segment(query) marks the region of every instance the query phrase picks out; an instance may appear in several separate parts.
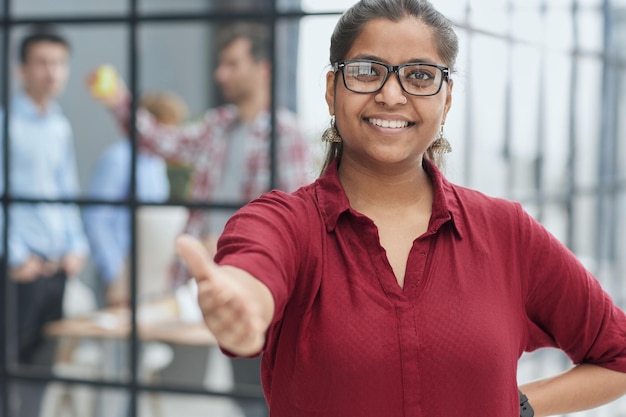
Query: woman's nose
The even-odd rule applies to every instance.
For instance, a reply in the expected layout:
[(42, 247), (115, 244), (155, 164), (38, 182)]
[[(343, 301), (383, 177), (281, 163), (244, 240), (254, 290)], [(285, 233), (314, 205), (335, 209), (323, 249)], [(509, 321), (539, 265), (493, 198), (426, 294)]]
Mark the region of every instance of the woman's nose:
[(390, 106), (398, 105), (402, 104), (406, 104), (407, 100), (405, 93), (401, 85), (397, 73), (390, 73), (388, 77), (383, 85), (376, 95), (375, 100), (380, 103)]

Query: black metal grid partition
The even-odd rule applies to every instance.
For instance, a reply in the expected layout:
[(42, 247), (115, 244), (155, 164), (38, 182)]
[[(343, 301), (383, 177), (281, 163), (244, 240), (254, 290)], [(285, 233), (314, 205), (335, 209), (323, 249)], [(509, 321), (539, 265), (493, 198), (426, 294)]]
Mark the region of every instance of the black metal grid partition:
[[(163, 371), (158, 381), (144, 377), (141, 366), (145, 344), (138, 339), (137, 323), (143, 313), (137, 307), (144, 296), (141, 257), (146, 238), (137, 234), (138, 213), (147, 208), (181, 208), (228, 209), (238, 206), (217, 201), (192, 201), (185, 198), (184, 187), (166, 203), (148, 203), (137, 198), (135, 156), (131, 163), (131, 198), (112, 201), (86, 199), (86, 183), (97, 158), (120, 134), (109, 114), (90, 99), (82, 81), (87, 71), (103, 63), (115, 64), (135, 97), (148, 90), (174, 90), (186, 100), (193, 118), (221, 101), (210, 76), (215, 63), (214, 35), (217, 26), (243, 20), (263, 22), (272, 29), (273, 81), (272, 114), (281, 105), (296, 111), (306, 135), (316, 144), (329, 119), (323, 99), (323, 78), (327, 67), (329, 35), (339, 13), (354, 1), (272, 0), (191, 1), (163, 0), (119, 0), (104, 2), (58, 0), (51, 4), (30, 0), (2, 0), (1, 80), (2, 108), (10, 115), (9, 101), (18, 84), (15, 74), (15, 40), (33, 23), (55, 23), (72, 43), (72, 76), (60, 102), (73, 126), (82, 196), (75, 200), (18, 199), (10, 194), (10, 141), (4, 141), (4, 172), (3, 217), (10, 230), (10, 207), (16, 203), (76, 203), (82, 208), (93, 205), (127, 206), (131, 211), (130, 301), (133, 307), (130, 336), (117, 356), (122, 358), (119, 372), (106, 375), (87, 364), (72, 372), (55, 372), (51, 375), (15, 365), (13, 354), (14, 315), (11, 309), (12, 287), (6, 278), (0, 288), (2, 310), (0, 356), (1, 416), (9, 416), (7, 399), (15, 382), (44, 379), (55, 383), (49, 402), (60, 415), (72, 415), (72, 406), (82, 415), (98, 415), (107, 401), (120, 403), (130, 416), (168, 415), (167, 398), (176, 405), (171, 415), (194, 415), (193, 404), (198, 403), (203, 415), (228, 415), (229, 409), (210, 408), (225, 399), (258, 401), (263, 397), (258, 386), (219, 387), (204, 380), (206, 351), (195, 348), (175, 348), (173, 365)], [(433, 3), (455, 22), (462, 46), (455, 79), (454, 104), (445, 130), (454, 148), (448, 162), (448, 176), (454, 181), (494, 195), (519, 200), (586, 263), (623, 307), (626, 303), (622, 280), (625, 225), (620, 215), (625, 205), (624, 171), (619, 162), (624, 159), (623, 96), (625, 25), (622, 10), (607, 1), (481, 1), (449, 2), (441, 0)], [(520, 379), (535, 377), (566, 364), (550, 355), (534, 355), (524, 360)], [(11, 123), (4, 123), (2, 137), (7, 137)], [(155, 398), (161, 402), (160, 408), (150, 408)], [(172, 175), (186, 171), (170, 166)], [(7, 227), (1, 235), (6, 249)], [(91, 284), (88, 272), (81, 279)]]

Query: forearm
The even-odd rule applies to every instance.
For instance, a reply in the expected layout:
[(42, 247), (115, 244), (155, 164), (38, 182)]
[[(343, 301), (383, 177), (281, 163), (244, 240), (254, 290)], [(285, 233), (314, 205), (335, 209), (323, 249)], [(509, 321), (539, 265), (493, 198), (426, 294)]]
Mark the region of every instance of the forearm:
[(253, 356), (261, 352), (266, 342), (266, 334), (273, 317), (275, 307), (272, 294), (265, 285), (244, 270), (230, 266), (217, 266), (211, 279), (201, 278), (198, 283), (199, 304), (206, 324), (213, 334), (222, 348), (235, 355), (245, 357)]
[(223, 266), (224, 270), (230, 274), (229, 278), (241, 285), (250, 301), (257, 306), (255, 312), (261, 321), (263, 331), (266, 331), (271, 323), (274, 315), (275, 305), (273, 296), (267, 286), (247, 272), (239, 268), (228, 266)]
[[(160, 123), (151, 113), (142, 108), (138, 108), (136, 114), (136, 122), (137, 144), (141, 150), (162, 157), (168, 161), (185, 165), (193, 165), (198, 157), (202, 143), (208, 135), (205, 131), (208, 127), (201, 121), (178, 126), (165, 125)], [(119, 126), (130, 136), (131, 122), (130, 95), (125, 99), (110, 109)]]
[(612, 401), (626, 393), (626, 373), (614, 371), (596, 365), (584, 364), (575, 367), (559, 375), (522, 385), (520, 388), (527, 396), (531, 405), (535, 411), (535, 417), (547, 416), (563, 414), (594, 408)]

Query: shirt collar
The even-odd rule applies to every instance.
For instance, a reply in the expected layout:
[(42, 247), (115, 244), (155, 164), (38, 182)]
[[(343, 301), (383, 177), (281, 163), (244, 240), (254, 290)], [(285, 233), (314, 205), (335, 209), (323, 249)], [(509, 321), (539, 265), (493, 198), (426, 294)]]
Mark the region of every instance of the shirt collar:
[(57, 102), (53, 101), (50, 102), (46, 113), (42, 114), (37, 106), (30, 96), (23, 91), (16, 94), (11, 104), (13, 112), (32, 117), (44, 117), (61, 113), (60, 107)]
[[(434, 234), (444, 224), (450, 220), (458, 236), (462, 238), (464, 228), (462, 222), (463, 217), (461, 214), (459, 198), (453, 186), (444, 176), (441, 172), (431, 161), (424, 159), (423, 164), (433, 184), (434, 197), (431, 217), (428, 228), (427, 234)], [(333, 160), (321, 177), (316, 181), (316, 197), (326, 224), (327, 231), (330, 232), (334, 230), (340, 216), (345, 212), (350, 210), (350, 204), (338, 177), (338, 160)]]

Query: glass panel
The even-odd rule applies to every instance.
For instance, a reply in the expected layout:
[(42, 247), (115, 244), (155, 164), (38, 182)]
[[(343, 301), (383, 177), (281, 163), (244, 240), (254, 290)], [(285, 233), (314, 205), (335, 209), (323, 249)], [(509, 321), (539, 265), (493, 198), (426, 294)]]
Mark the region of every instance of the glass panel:
[[(8, 345), (10, 357), (11, 370), (35, 376), (79, 378), (77, 379), (99, 379), (113, 377), (105, 374), (113, 369), (120, 370), (114, 362), (103, 362), (108, 358), (104, 355), (107, 335), (112, 333), (108, 327), (99, 327), (96, 323), (90, 324), (92, 315), (71, 318), (67, 315), (77, 314), (76, 307), (83, 307), (89, 296), (85, 289), (79, 291), (74, 285), (79, 281), (77, 277), (67, 282), (64, 302), (52, 296), (59, 293), (56, 276), (25, 284), (13, 283), (10, 287), (17, 305), (11, 306), (14, 311), (19, 308), (18, 314), (12, 314), (16, 319), (10, 325), (12, 337), (5, 339), (17, 342)], [(9, 397), (14, 415), (38, 415), (38, 409), (58, 410), (62, 413), (72, 409), (78, 411), (78, 415), (93, 415), (95, 393), (92, 388), (76, 386), (70, 387), (63, 384), (30, 381), (17, 383), (12, 386)], [(61, 303), (66, 319), (49, 322), (45, 327), (38, 330), (31, 324), (34, 315), (39, 313), (58, 318), (62, 312), (55, 313), (54, 309), (61, 309)], [(21, 409), (23, 414), (17, 414), (16, 408)]]
[(151, 398), (150, 394), (142, 396), (142, 406), (146, 406), (146, 401), (153, 407), (160, 403), (165, 415), (195, 415), (196, 407), (204, 407), (201, 415), (254, 416), (268, 416), (260, 384), (260, 358), (250, 359), (232, 359), (224, 355), (219, 348), (199, 335), (203, 330), (196, 326), (181, 327), (168, 325), (169, 332), (164, 331), (146, 332), (145, 336), (154, 340), (142, 342), (142, 353), (140, 361), (142, 382), (148, 384), (176, 386), (181, 388), (202, 389), (218, 392), (229, 393), (234, 392), (246, 397), (235, 399), (222, 398), (218, 400), (209, 396), (195, 397), (188, 396), (189, 403), (184, 405), (179, 403), (180, 395), (162, 394)]
[(219, 0), (214, 2), (213, 10), (218, 11), (226, 11), (241, 12), (259, 10), (270, 10), (273, 4), (273, 0)]
[[(167, 136), (165, 144), (158, 132), (144, 138), (143, 147), (152, 146), (153, 151), (165, 157), (170, 164), (170, 177), (183, 184), (173, 184), (172, 196), (178, 199), (182, 197), (207, 203), (211, 197), (217, 202), (240, 203), (240, 199), (248, 200), (252, 194), (244, 195), (243, 187), (251, 183), (250, 178), (268, 178), (266, 173), (251, 172), (247, 174), (236, 167), (246, 164), (253, 151), (237, 154), (241, 157), (224, 174), (220, 174), (220, 166), (228, 158), (236, 158), (235, 149), (244, 145), (262, 125), (256, 114), (243, 116), (251, 119), (239, 124), (236, 106), (220, 107), (219, 113), (207, 110), (226, 104), (244, 106), (250, 96), (266, 100), (265, 109), (269, 108), (268, 92), (271, 66), (264, 60), (258, 61), (251, 56), (248, 41), (242, 38), (243, 34), (236, 34), (245, 26), (255, 26), (260, 32), (251, 37), (256, 40), (266, 36), (266, 41), (261, 40), (258, 44), (260, 53), (268, 57), (269, 28), (255, 22), (237, 22), (217, 26), (205, 24), (158, 24), (142, 26), (140, 34), (142, 45), (141, 66), (144, 70), (142, 74), (142, 89), (149, 91), (157, 89), (175, 92), (187, 105), (192, 124), (174, 135)], [(227, 147), (220, 145), (223, 132), (233, 129), (241, 143)], [(231, 37), (220, 54), (218, 44), (223, 36)], [(213, 183), (218, 177), (233, 181), (231, 185)], [(259, 188), (263, 184), (254, 184), (252, 192), (265, 191), (269, 185)], [(194, 46), (191, 48), (179, 48), (180, 43)], [(185, 136), (199, 138), (193, 141), (185, 140)], [(253, 149), (253, 145), (246, 145), (246, 149)], [(220, 149), (209, 152), (209, 148)], [(267, 90), (262, 92), (257, 87)], [(223, 64), (219, 66), (220, 58)]]
[[(623, 215), (617, 215), (616, 234), (616, 244), (615, 251), (618, 255), (616, 261), (615, 272), (615, 276), (619, 283), (618, 288), (613, 294), (617, 303), (624, 309), (626, 306), (626, 286), (623, 282), (624, 273), (626, 272), (626, 258), (620, 255), (626, 253), (626, 222)], [(626, 212), (626, 190), (622, 188), (616, 196), (616, 213), (622, 213)]]
[(162, 392), (155, 392), (141, 394), (139, 405), (139, 417), (146, 417), (158, 416), (167, 417), (176, 417), (184, 415), (186, 417), (199, 417), (212, 416), (235, 417), (256, 416), (261, 417), (268, 416), (262, 412), (258, 413), (244, 414), (245, 410), (229, 398), (203, 395), (195, 395), (173, 394)]
[[(64, 198), (78, 195), (78, 182), (74, 152), (75, 145), (70, 130), (60, 127), (68, 120), (57, 112), (51, 113), (45, 121), (38, 123), (28, 116), (32, 113), (39, 111), (35, 103), (35, 98), (39, 106), (48, 108), (63, 93), (69, 80), (71, 39), (63, 29), (49, 27), (41, 30), (31, 27), (21, 27), (12, 32), (15, 56), (11, 63), (14, 68), (12, 74), (21, 74), (13, 79), (10, 113), (10, 124), (18, 136), (11, 136), (9, 159), (13, 175), (12, 184), (16, 195), (29, 198)], [(27, 136), (25, 132), (36, 131), (51, 122), (55, 123), (56, 129), (48, 129), (46, 136), (38, 134)], [(34, 39), (25, 50), (25, 60), (23, 64), (19, 60), (21, 45), (27, 39)], [(46, 82), (42, 70), (45, 65), (54, 68), (51, 82)], [(37, 36), (47, 37), (54, 36), (58, 38), (53, 42), (37, 40)], [(30, 95), (23, 93), (25, 89), (32, 91)], [(33, 178), (45, 178), (35, 182)], [(56, 179), (62, 177), (62, 183)]]
[(483, 2), (472, 2), (471, 17), (470, 17), (472, 26), (488, 32), (503, 35), (510, 32), (512, 16), (509, 15), (505, 2), (494, 4), (495, 2), (485, 1)]
[(446, 176), (455, 183), (460, 185), (469, 186), (473, 180), (471, 170), (473, 166), (473, 162), (475, 147), (468, 145), (468, 141), (474, 139), (473, 130), (470, 126), (474, 119), (473, 113), (475, 109), (470, 101), (472, 97), (471, 68), (469, 63), (473, 56), (471, 49), (473, 38), (466, 30), (456, 28), (456, 32), (459, 39), (459, 54), (452, 77), (454, 81), (454, 88), (452, 93), (453, 101), (445, 126), (446, 135), (454, 150), (447, 156)]
[(595, 196), (591, 195), (577, 195), (573, 201), (573, 239), (574, 243), (572, 249), (583, 262), (592, 272), (596, 272), (598, 268), (595, 258), (597, 245), (596, 238), (597, 221), (596, 212), (597, 201)]
[[(298, 45), (276, 45), (281, 57), (278, 61), (283, 63), (277, 69), (278, 80), (282, 79), (283, 87), (279, 87), (284, 93), (278, 97), (278, 105), (296, 111), (299, 128), (309, 148), (308, 166), (305, 172), (307, 176), (304, 181), (311, 180), (318, 176), (323, 160), (325, 149), (321, 141), (321, 133), (329, 126), (330, 118), (327, 104), (325, 100), (326, 74), (330, 68), (328, 54), (331, 34), (339, 16), (326, 16), (324, 17), (309, 17), (301, 19), (298, 26), (281, 21), (277, 29), (286, 33), (292, 33), (296, 31)], [(290, 78), (295, 82), (296, 88), (289, 88), (285, 85)]]
[(438, 10), (455, 23), (458, 24), (462, 22), (466, 19), (467, 9), (467, 5), (468, 1), (451, 2), (444, 0), (436, 0), (431, 2), (435, 7)]
[[(82, 415), (95, 417), (106, 416), (125, 416), (129, 415), (130, 400), (130, 396), (127, 390), (123, 389), (103, 388), (93, 388), (91, 394), (93, 398), (92, 402), (93, 406), (91, 413), (87, 413)], [(89, 398), (84, 393), (81, 399), (84, 401)]]
[(58, 0), (53, 2), (49, 2), (44, 0), (20, 0), (11, 2), (12, 12), (13, 16), (22, 18), (29, 17), (48, 18), (46, 17), (63, 16), (87, 15), (91, 14), (104, 15), (119, 13), (124, 13), (128, 11), (129, 0), (92, 1), (87, 2), (80, 0)]
[(349, 0), (341, 0), (337, 1), (329, 0), (276, 0), (277, 8), (282, 11), (299, 10), (312, 13), (319, 12), (342, 12), (346, 10), (356, 2)]
[(182, 23), (146, 23), (141, 25), (138, 34), (140, 46), (139, 65), (140, 90), (145, 93), (158, 92), (168, 92), (177, 95), (187, 108), (186, 115), (183, 119), (198, 119), (214, 103), (215, 87), (213, 76), (213, 70), (216, 64), (216, 57), (214, 53), (215, 26), (205, 23)]
[(205, 0), (187, 0), (183, 2), (174, 0), (139, 0), (138, 7), (140, 13), (178, 13), (201, 12), (207, 12), (213, 8), (212, 4), (216, 3), (219, 4), (220, 0), (208, 2)]
[(598, 184), (599, 163), (598, 159), (601, 116), (601, 110), (602, 63), (592, 59), (580, 58), (577, 64), (578, 71), (577, 75), (575, 127), (576, 141), (576, 186), (584, 188), (593, 187)]
[(568, 217), (565, 206), (561, 204), (549, 203), (542, 207), (542, 224), (559, 240), (563, 243), (566, 243), (567, 231), (567, 225)]
[[(471, 111), (473, 143), (471, 149), (457, 151), (462, 153), (470, 152), (472, 156), (472, 186), (477, 187), (482, 191), (492, 195), (504, 195), (507, 189), (506, 161), (504, 157), (504, 146), (506, 111), (506, 83), (510, 72), (505, 70), (495, 72), (491, 70), (494, 60), (506, 65), (508, 53), (506, 44), (498, 39), (482, 36), (476, 36), (472, 39), (470, 60), (465, 68), (461, 70), (454, 89), (453, 107), (464, 100), (470, 100), (468, 105)], [(453, 124), (454, 112), (448, 118)], [(486, 107), (480, 103), (492, 103)], [(462, 97), (463, 93), (469, 94), (469, 97)], [(456, 138), (451, 138), (453, 144)], [(453, 153), (458, 153), (455, 148)], [(459, 119), (454, 122), (459, 123)]]
[[(11, 49), (5, 50), (4, 45), (6, 39), (9, 35), (9, 31), (7, 26), (0, 28), (0, 53), (2, 57), (2, 65), (0, 65), (0, 80), (4, 80), (5, 72), (4, 64), (11, 61)], [(0, 97), (2, 97), (3, 92), (3, 88), (2, 83), (5, 81), (0, 81)], [(0, 99), (0, 105), (4, 110), (5, 104)], [(14, 76), (9, 69), (8, 76)], [(2, 13), (0, 10), (0, 18), (2, 17)]]
[[(338, 1), (326, 0), (276, 0), (276, 7), (279, 12), (283, 12), (302, 11), (308, 13), (342, 13), (355, 4), (354, 0), (342, 0)], [(432, 2), (435, 7), (447, 17), (456, 23), (460, 22), (465, 18), (466, 8), (465, 2), (451, 2), (443, 0), (436, 0)]]
[(260, 365), (262, 360), (261, 356), (251, 359), (243, 358), (231, 359), (233, 373), (234, 389), (239, 392), (257, 398), (253, 398), (242, 400), (236, 400), (236, 402), (244, 411), (246, 416), (253, 415), (266, 416), (267, 414), (265, 403), (262, 396), (260, 373)]
[[(143, 207), (137, 210), (136, 220), (137, 266), (137, 279), (139, 303), (154, 303), (153, 308), (147, 308), (140, 318), (144, 319), (148, 322), (153, 319), (162, 318), (166, 321), (175, 316), (178, 310), (173, 292), (174, 284), (172, 273), (172, 267), (175, 257), (175, 239), (184, 229), (188, 219), (188, 208), (172, 206), (170, 207)], [(190, 297), (189, 301), (195, 303), (195, 297)], [(151, 317), (153, 313), (155, 317)]]
[[(601, 0), (578, 0), (578, 3), (583, 7), (597, 10), (603, 5), (603, 1)], [(618, 0), (618, 4), (619, 2), (621, 0)]]
[(183, 2), (175, 0), (139, 0), (139, 11), (145, 13), (176, 13), (174, 14), (194, 12), (198, 13), (207, 12), (223, 12), (227, 11), (238, 12), (269, 10), (272, 6), (272, 0), (214, 0), (210, 1), (202, 0), (187, 0)]
[(87, 248), (87, 242), (82, 231), (82, 225), (77, 206), (72, 205), (17, 203), (10, 207), (9, 216), (9, 238), (14, 242), (10, 247), (7, 255), (11, 269), (9, 291), (9, 300), (16, 304), (9, 306), (13, 320), (9, 323), (10, 339), (16, 343), (10, 347), (11, 361), (48, 370), (52, 365), (58, 341), (44, 338), (48, 331), (45, 326), (51, 322), (59, 320), (64, 316), (84, 314), (94, 310), (95, 302), (91, 290), (85, 286), (79, 277)]
[(545, 19), (539, 11), (538, 9), (529, 9), (525, 8), (522, 10), (516, 10), (512, 17), (511, 28), (511, 32), (514, 39), (541, 44), (545, 38)]
[(579, 48), (584, 51), (595, 53), (604, 53), (604, 17), (602, 12), (602, 8), (588, 8), (581, 12), (578, 13), (579, 37)]
[[(52, 100), (56, 98), (71, 128), (63, 135), (72, 139), (70, 148), (42, 139), (46, 143), (40, 149), (45, 149), (45, 146), (53, 146), (54, 151), (46, 154), (50, 157), (55, 155), (59, 158), (74, 158), (77, 172), (79, 189), (85, 191), (90, 181), (92, 170), (105, 147), (119, 136), (117, 128), (108, 112), (91, 98), (85, 87), (85, 80), (88, 73), (101, 64), (111, 64), (118, 68), (125, 68), (127, 55), (125, 46), (128, 38), (122, 26), (64, 26), (55, 28), (58, 33), (65, 37), (71, 48), (71, 57), (69, 63), (69, 75), (65, 86), (52, 93)], [(12, 106), (11, 111), (18, 116), (28, 109), (32, 100), (22, 94), (23, 85), (28, 82), (37, 83), (36, 75), (14, 79), (12, 83), (13, 96), (23, 104), (16, 107)], [(12, 74), (17, 74), (19, 67), (17, 60), (19, 45), (22, 40), (31, 31), (33, 27), (18, 27), (12, 34), (13, 55), (12, 66), (16, 69)], [(29, 149), (37, 149), (34, 145), (29, 145), (29, 141), (20, 140), (15, 150), (25, 155), (30, 153)], [(16, 159), (16, 168), (28, 173), (28, 168)], [(30, 197), (45, 197), (38, 191)], [(43, 169), (44, 165), (38, 165), (38, 169)], [(54, 178), (47, 174), (44, 178)], [(44, 195), (49, 198), (54, 195)]]
[(533, 201), (523, 201), (523, 207), (525, 211), (529, 213), (533, 218), (537, 219), (539, 212), (540, 212), (539, 205), (537, 204)]
[[(12, 396), (8, 397), (12, 407), (10, 416), (21, 415), (48, 417), (58, 417), (81, 416), (87, 417), (128, 415), (128, 395), (123, 390), (113, 389), (101, 389), (86, 385), (53, 382), (46, 384), (38, 384), (30, 382), (15, 382), (10, 387)], [(17, 414), (21, 403), (25, 414)], [(26, 401), (20, 401), (18, 394), (22, 394)]]
[(526, 383), (538, 379), (561, 373), (572, 366), (567, 356), (557, 349), (541, 349), (531, 353), (524, 353), (519, 361), (517, 377), (520, 384)]
[(511, 153), (516, 165), (519, 169), (516, 176), (515, 195), (528, 196), (533, 190), (536, 179), (536, 168), (538, 148), (537, 133), (539, 116), (538, 111), (539, 97), (538, 92), (540, 85), (540, 53), (533, 47), (522, 45), (516, 45), (513, 50), (511, 83), (512, 99), (512, 133)]
[[(545, 0), (532, 0), (528, 1), (524, 0), (510, 0), (510, 3), (514, 6), (516, 13), (521, 10), (526, 12), (533, 11), (538, 11), (542, 5), (546, 3)], [(484, 1), (489, 1), (487, 0), (481, 0)]]
[[(543, 134), (545, 141), (543, 145), (544, 158), (542, 162), (543, 176), (543, 185), (545, 192), (551, 195), (562, 195), (569, 180), (565, 177), (568, 173), (567, 161), (569, 150), (569, 128), (570, 118), (569, 103), (571, 98), (570, 93), (570, 79), (571, 58), (567, 55), (556, 53), (549, 53), (546, 57), (543, 86), (545, 90), (543, 94), (546, 114), (543, 119), (545, 126)], [(552, 71), (553, 68), (559, 68), (559, 71)]]
[(72, 69), (72, 75), (65, 94), (61, 98), (60, 102), (70, 120), (74, 134), (76, 145), (77, 164), (80, 181), (84, 194), (89, 194), (89, 188), (94, 178), (94, 169), (107, 148), (120, 139), (119, 129), (107, 109), (93, 99), (86, 87), (86, 79), (88, 74), (103, 65), (109, 65), (114, 67), (118, 73), (125, 74), (128, 66), (128, 45), (129, 33), (126, 27), (118, 25), (88, 26), (72, 26), (67, 28), (68, 36), (71, 36), (73, 48)]
[[(337, 17), (314, 17), (297, 20), (280, 21), (277, 26), (277, 33), (281, 33), (283, 39), (277, 37), (276, 52), (278, 57), (276, 71), (277, 75), (276, 100), (278, 109), (276, 125), (285, 134), (277, 137), (278, 142), (277, 157), (277, 183), (281, 183), (281, 188), (292, 190), (308, 183), (318, 176), (321, 167), (322, 151), (320, 138), (322, 132), (328, 125), (330, 119), (324, 97), (326, 73), (329, 69), (328, 58), (328, 51), (330, 35)], [(297, 84), (297, 89), (288, 87)]]
[(568, 9), (557, 8), (557, 9), (549, 8), (545, 18), (545, 35), (541, 40), (551, 49), (557, 49), (563, 51), (570, 51), (573, 46), (573, 28), (572, 15)]
[[(619, 140), (617, 161), (626, 161), (626, 76), (623, 70), (617, 71), (614, 89), (617, 89), (616, 93), (617, 101), (616, 106), (615, 133)], [(614, 39), (615, 45), (613, 51), (607, 51), (611, 54), (615, 54), (622, 59), (624, 58), (624, 52), (626, 44), (626, 16), (623, 11), (620, 14), (619, 9), (614, 12), (620, 17), (616, 19), (619, 23), (611, 27), (613, 32), (612, 39)], [(626, 183), (626, 165), (618, 162), (617, 167), (619, 171), (619, 179), (622, 184)]]

